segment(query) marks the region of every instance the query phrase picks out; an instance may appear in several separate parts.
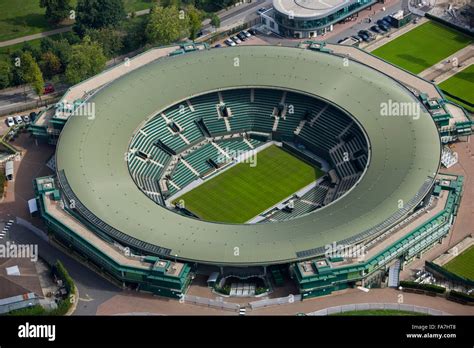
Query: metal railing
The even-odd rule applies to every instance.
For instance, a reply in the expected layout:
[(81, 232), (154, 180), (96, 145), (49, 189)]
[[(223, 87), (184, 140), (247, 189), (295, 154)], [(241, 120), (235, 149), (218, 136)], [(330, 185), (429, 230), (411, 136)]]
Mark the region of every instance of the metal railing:
[(188, 295), (184, 295), (186, 296), (183, 296), (185, 302), (197, 305), (201, 305), (205, 306), (224, 310), (235, 311), (239, 311), (240, 309), (240, 304), (226, 302), (222, 300), (216, 299), (205, 298), (196, 296)]
[(448, 313), (438, 310), (430, 308), (407, 304), (389, 303), (361, 303), (359, 304), (353, 304), (331, 307), (317, 311), (313, 312), (307, 313), (307, 315), (314, 316), (324, 316), (341, 313), (353, 311), (378, 310), (394, 310), (418, 313), (437, 316), (450, 315)]

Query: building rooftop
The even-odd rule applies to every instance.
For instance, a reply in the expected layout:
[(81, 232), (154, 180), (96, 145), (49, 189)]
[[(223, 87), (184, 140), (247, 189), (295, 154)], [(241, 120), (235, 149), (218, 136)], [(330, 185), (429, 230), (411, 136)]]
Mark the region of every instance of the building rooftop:
[[(385, 223), (399, 214), (398, 201), (418, 203), (428, 191), (438, 170), (441, 150), (438, 132), (430, 114), (422, 107), (420, 119), (414, 120), (410, 117), (380, 117), (380, 104), (389, 100), (401, 102), (419, 102), (403, 85), (380, 72), (355, 61), (346, 66), (342, 57), (303, 49), (271, 46), (243, 46), (238, 47), (195, 52), (161, 59), (137, 69), (114, 81), (90, 98), (96, 104), (96, 118), (92, 120), (81, 117), (70, 117), (61, 134), (56, 155), (58, 172), (63, 174), (73, 195), (92, 216), (110, 227), (119, 243), (129, 243), (144, 250), (150, 246), (157, 246), (169, 252), (167, 256), (189, 261), (227, 265), (259, 265), (294, 261), (316, 256), (321, 248), (335, 241), (360, 241), (383, 228)], [(353, 116), (367, 134), (372, 151), (369, 166), (360, 182), (345, 196), (309, 215), (296, 220), (269, 224), (237, 225), (214, 223), (187, 218), (158, 205), (142, 193), (130, 176), (124, 156), (134, 133), (148, 120), (167, 107), (187, 98), (217, 90), (238, 87), (270, 87), (301, 92), (332, 102)], [(234, 58), (239, 56), (240, 68), (233, 66)], [(240, 247), (238, 257), (234, 253), (234, 247)]]
[(348, 4), (349, 0), (273, 0), (273, 7), (279, 12), (283, 14), (297, 18), (306, 18), (320, 17), (330, 13), (343, 6)]

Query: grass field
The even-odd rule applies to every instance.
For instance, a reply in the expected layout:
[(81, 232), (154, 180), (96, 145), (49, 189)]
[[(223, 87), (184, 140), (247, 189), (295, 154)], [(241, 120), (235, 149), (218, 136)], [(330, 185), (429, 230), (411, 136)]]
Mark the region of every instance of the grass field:
[(247, 163), (240, 163), (182, 196), (174, 201), (184, 200), (186, 208), (205, 220), (211, 221), (235, 223), (244, 223), (275, 204), (322, 176), (323, 172), (293, 156), (285, 151), (275, 146), (272, 146), (257, 153), (257, 165), (252, 167)]
[[(16, 38), (30, 35), (54, 29), (47, 21), (44, 16), (45, 10), (39, 7), (39, 0), (0, 0), (0, 41), (4, 41)], [(126, 12), (137, 11), (152, 7), (155, 2), (144, 0), (125, 0), (123, 1)], [(78, 0), (71, 0), (71, 6), (75, 7)]]
[[(439, 84), (438, 86), (441, 90), (457, 97), (474, 105), (474, 65), (471, 65), (455, 75)], [(445, 96), (452, 101), (461, 105), (469, 111), (474, 113), (474, 107), (468, 105), (457, 98), (453, 98), (448, 95)]]
[(353, 311), (349, 311), (341, 313), (332, 314), (332, 316), (425, 316), (425, 314), (421, 313), (405, 311), (397, 310), (391, 310), (387, 309), (387, 310), (382, 309), (380, 310), (367, 310)]
[(442, 267), (455, 274), (466, 278), (474, 281), (474, 246), (472, 246), (466, 250), (446, 264)]
[(413, 29), (401, 36), (373, 51), (372, 54), (401, 67), (413, 73), (417, 74), (432, 66), (461, 49), (469, 45), (472, 41), (467, 35), (437, 23), (430, 21)]

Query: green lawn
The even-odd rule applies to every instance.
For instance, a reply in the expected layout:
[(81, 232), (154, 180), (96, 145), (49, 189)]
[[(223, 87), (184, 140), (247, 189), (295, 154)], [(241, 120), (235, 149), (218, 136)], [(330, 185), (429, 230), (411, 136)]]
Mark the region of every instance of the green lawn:
[(471, 280), (474, 280), (474, 246), (472, 246), (446, 264), (442, 267), (453, 273)]
[[(0, 41), (4, 41), (16, 38), (34, 34), (54, 29), (46, 20), (44, 14), (46, 10), (39, 7), (39, 0), (0, 0)], [(70, 2), (74, 7), (77, 1), (74, 0)]]
[(438, 85), (441, 90), (459, 98), (459, 99), (446, 95), (446, 97), (456, 103), (460, 104), (470, 112), (474, 112), (474, 107), (462, 102), (466, 101), (474, 105), (474, 65), (471, 65), (455, 75)]
[(332, 316), (425, 316), (425, 314), (421, 313), (405, 311), (397, 310), (388, 310), (381, 309), (379, 310), (369, 310), (351, 311), (340, 313), (332, 314)]
[[(16, 38), (30, 35), (54, 29), (46, 20), (44, 16), (45, 10), (39, 7), (39, 0), (0, 0), (0, 41), (4, 41)], [(123, 0), (124, 5), (127, 12), (137, 11), (152, 7), (155, 2), (148, 0)], [(78, 0), (71, 0), (71, 5), (75, 7)]]
[(430, 21), (412, 30), (375, 50), (371, 53), (383, 59), (401, 67), (413, 73), (417, 74), (432, 66), (461, 49), (469, 45), (472, 41), (467, 35), (442, 25), (435, 22)]
[(212, 221), (235, 223), (244, 223), (275, 204), (322, 176), (324, 172), (304, 162), (276, 146), (272, 146), (257, 153), (257, 166), (251, 167), (249, 163), (241, 163), (215, 177), (182, 196), (174, 201), (184, 200), (186, 208), (205, 220)]

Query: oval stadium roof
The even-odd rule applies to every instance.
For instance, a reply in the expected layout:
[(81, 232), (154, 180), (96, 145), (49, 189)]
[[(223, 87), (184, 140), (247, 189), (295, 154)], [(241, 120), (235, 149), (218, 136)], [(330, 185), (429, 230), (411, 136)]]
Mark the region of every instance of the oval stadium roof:
[[(440, 155), (439, 135), (430, 115), (422, 106), (419, 118), (396, 116), (381, 116), (381, 106), (385, 103), (417, 103), (416, 98), (403, 86), (381, 73), (362, 64), (329, 54), (300, 49), (268, 46), (243, 46), (234, 48), (216, 49), (163, 58), (142, 67), (120, 78), (98, 91), (89, 101), (95, 103), (96, 118), (92, 119), (81, 116), (70, 117), (60, 136), (56, 155), (58, 172), (66, 195), (73, 196), (87, 217), (116, 239), (142, 250), (198, 262), (226, 265), (260, 265), (289, 262), (313, 256), (324, 251), (324, 246), (335, 241), (355, 242), (383, 229), (407, 213), (410, 208), (419, 203), (431, 186), (439, 165)], [(201, 221), (181, 216), (153, 202), (136, 185), (129, 173), (125, 157), (131, 138), (142, 124), (167, 107), (197, 94), (234, 87), (273, 87), (293, 90), (321, 97), (333, 102), (354, 116), (366, 132), (371, 144), (371, 157), (369, 166), (361, 180), (351, 191), (333, 203), (299, 219), (275, 223), (232, 225)]]

